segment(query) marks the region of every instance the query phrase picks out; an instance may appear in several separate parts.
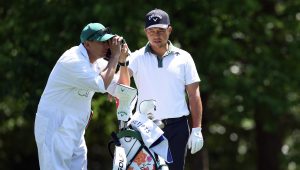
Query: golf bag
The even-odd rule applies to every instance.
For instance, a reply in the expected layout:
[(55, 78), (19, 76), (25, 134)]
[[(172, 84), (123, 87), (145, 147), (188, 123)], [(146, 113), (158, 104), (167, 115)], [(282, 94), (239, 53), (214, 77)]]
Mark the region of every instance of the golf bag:
[[(148, 170), (168, 170), (167, 166), (164, 159), (159, 155), (161, 149), (154, 149), (165, 147), (168, 142), (163, 136), (163, 132), (158, 125), (161, 125), (159, 121), (154, 121), (148, 118), (153, 118), (152, 114), (156, 109), (155, 101), (151, 100), (143, 101), (138, 108), (138, 112), (133, 115), (131, 114), (132, 108), (131, 106), (135, 104), (136, 100), (136, 89), (126, 86), (122, 85), (118, 85), (115, 91), (115, 95), (118, 99), (119, 104), (118, 107), (117, 112), (119, 123), (119, 131), (111, 133), (112, 139), (108, 145), (108, 149), (110, 154), (113, 159), (113, 170), (141, 170), (139, 169)], [(169, 162), (173, 160), (170, 154), (167, 154)], [(114, 153), (112, 148), (113, 144), (115, 146)], [(126, 115), (126, 118), (123, 116)], [(163, 149), (164, 151), (167, 149)]]
[[(138, 170), (142, 169), (153, 170), (161, 170), (163, 166), (166, 166), (165, 161), (160, 157), (152, 151), (144, 144), (141, 136), (139, 132), (135, 130), (131, 129), (127, 128), (129, 129), (124, 129), (117, 133), (112, 133), (112, 139), (113, 139), (109, 144), (109, 151), (111, 156), (113, 157), (114, 156), (114, 169)], [(115, 152), (115, 154), (113, 154), (111, 150), (111, 146), (113, 143), (116, 147)], [(121, 149), (124, 148), (124, 151)]]

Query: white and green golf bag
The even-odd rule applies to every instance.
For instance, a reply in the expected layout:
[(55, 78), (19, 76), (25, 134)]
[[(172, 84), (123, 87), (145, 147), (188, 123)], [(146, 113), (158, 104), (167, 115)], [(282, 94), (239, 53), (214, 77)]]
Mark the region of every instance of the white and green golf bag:
[[(117, 115), (119, 122), (119, 132), (112, 132), (112, 140), (109, 144), (109, 151), (113, 159), (113, 170), (138, 170), (142, 169), (153, 170), (169, 170), (165, 162), (171, 163), (173, 160), (168, 145), (167, 139), (163, 136), (163, 132), (161, 129), (163, 124), (157, 120), (153, 120), (153, 113), (156, 109), (155, 100), (147, 100), (142, 102), (137, 108), (135, 114), (132, 115), (133, 106), (135, 105), (137, 96), (137, 90), (131, 87), (119, 84), (116, 88), (115, 95), (118, 99), (119, 105), (117, 109)], [(113, 144), (115, 145), (114, 154), (112, 153), (111, 146)]]

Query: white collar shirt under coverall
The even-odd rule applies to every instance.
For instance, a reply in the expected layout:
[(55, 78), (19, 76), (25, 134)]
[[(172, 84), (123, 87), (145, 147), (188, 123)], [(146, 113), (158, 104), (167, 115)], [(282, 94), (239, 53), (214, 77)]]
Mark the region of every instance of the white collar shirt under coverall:
[(198, 75), (195, 64), (190, 54), (187, 52), (174, 46), (169, 41), (169, 48), (162, 59), (153, 54), (149, 45), (149, 43), (144, 47), (131, 54), (129, 60), (129, 67), (133, 73), (134, 80), (138, 90), (138, 106), (143, 100), (156, 99), (156, 110), (154, 113), (154, 118), (158, 119), (177, 118), (185, 115), (189, 115), (189, 111), (187, 106), (185, 94), (185, 86), (192, 83), (201, 81)]
[[(93, 64), (91, 64), (86, 50), (82, 44), (81, 44), (66, 51), (58, 60), (49, 77), (47, 84), (41, 97), (36, 116), (35, 125), (35, 136), (39, 154), (40, 169), (52, 169), (87, 169), (87, 151), (84, 136), (85, 129), (90, 117), (91, 109), (91, 101), (95, 92), (105, 93), (106, 92), (103, 80), (99, 74), (108, 62), (100, 58)], [(116, 84), (116, 77), (107, 90), (112, 92), (114, 84)]]

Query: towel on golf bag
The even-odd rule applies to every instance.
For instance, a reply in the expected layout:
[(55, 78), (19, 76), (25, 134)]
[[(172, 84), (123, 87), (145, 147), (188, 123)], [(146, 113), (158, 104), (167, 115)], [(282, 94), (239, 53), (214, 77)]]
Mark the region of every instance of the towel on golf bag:
[(148, 148), (153, 152), (160, 156), (168, 163), (172, 163), (173, 159), (170, 151), (167, 138), (164, 137), (163, 134), (164, 133), (152, 120), (148, 119), (147, 115), (136, 112), (131, 118), (131, 119), (128, 123), (133, 129), (138, 131), (141, 134), (142, 140), (147, 147)]

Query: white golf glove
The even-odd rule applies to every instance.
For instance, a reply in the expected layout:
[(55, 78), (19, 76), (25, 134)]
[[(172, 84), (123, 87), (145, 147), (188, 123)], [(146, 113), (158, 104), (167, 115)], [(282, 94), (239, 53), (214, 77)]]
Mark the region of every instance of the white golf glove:
[(201, 128), (199, 127), (197, 128), (192, 128), (192, 131), (189, 138), (188, 143), (188, 148), (191, 149), (191, 154), (193, 154), (199, 151), (203, 146), (204, 140), (203, 142), (203, 137), (201, 132)]

